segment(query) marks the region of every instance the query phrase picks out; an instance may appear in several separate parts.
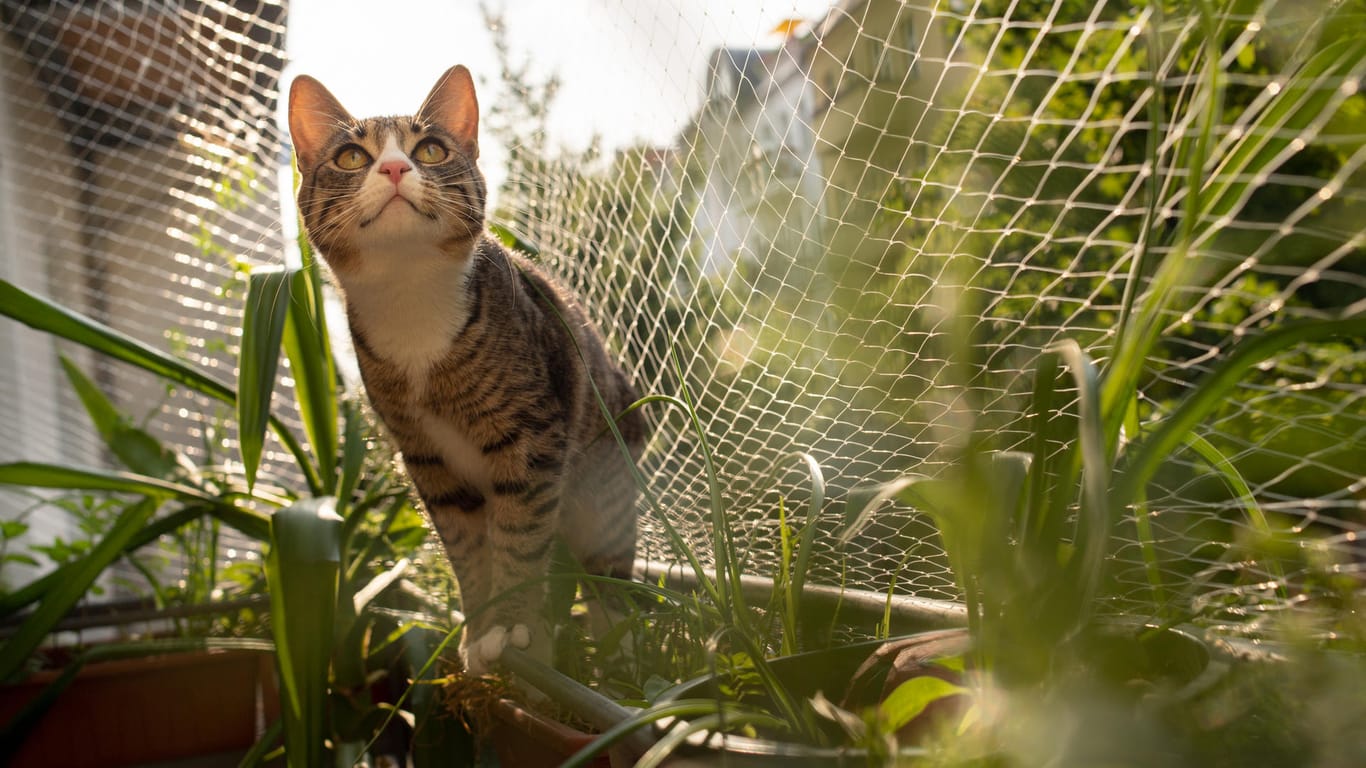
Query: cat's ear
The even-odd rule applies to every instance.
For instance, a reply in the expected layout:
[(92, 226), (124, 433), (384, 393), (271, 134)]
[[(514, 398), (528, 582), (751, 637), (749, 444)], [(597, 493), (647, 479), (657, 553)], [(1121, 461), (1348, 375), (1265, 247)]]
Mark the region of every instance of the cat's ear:
[(332, 134), (341, 127), (355, 122), (349, 113), (319, 81), (307, 75), (300, 75), (294, 79), (290, 91), (288, 116), (291, 139), (301, 166), (315, 164), (319, 152)]
[(478, 107), (472, 78), (468, 69), (462, 65), (456, 65), (447, 70), (439, 79), (418, 111), (419, 117), (436, 123), (452, 134), (471, 157), (478, 157)]

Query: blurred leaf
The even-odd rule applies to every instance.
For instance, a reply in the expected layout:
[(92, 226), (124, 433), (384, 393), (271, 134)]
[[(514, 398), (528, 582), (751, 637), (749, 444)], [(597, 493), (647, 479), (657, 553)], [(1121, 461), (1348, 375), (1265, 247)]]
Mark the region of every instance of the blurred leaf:
[[(1224, 149), (1221, 162), (1210, 176), (1207, 193), (1208, 208), (1202, 215), (1212, 221), (1231, 214), (1263, 183), (1264, 178), (1287, 160), (1295, 151), (1296, 143), (1303, 144), (1313, 125), (1332, 112), (1328, 107), (1333, 101), (1344, 97), (1340, 84), (1358, 72), (1366, 58), (1366, 37), (1354, 34), (1325, 45), (1305, 61), (1247, 126), (1237, 134), (1238, 140), (1232, 147)], [(1212, 233), (1219, 227), (1210, 227)]]
[(862, 742), (867, 734), (867, 726), (859, 716), (829, 701), (819, 690), (809, 701), (811, 708), (817, 715), (832, 721), (840, 726), (854, 743)]
[(106, 395), (63, 354), (60, 359), (68, 378), (91, 418), (94, 425), (108, 448), (128, 469), (141, 474), (167, 479), (175, 475), (178, 465), (175, 455), (147, 432), (134, 426), (113, 404)]
[(1109, 502), (1113, 464), (1106, 442), (1105, 415), (1102, 411), (1102, 392), (1099, 375), (1089, 356), (1073, 340), (1065, 340), (1054, 348), (1070, 370), (1077, 388), (1080, 414), (1079, 437), (1082, 462), (1082, 483), (1081, 500), (1073, 542), (1075, 550), (1068, 564), (1074, 589), (1076, 603), (1073, 609), (1083, 616), (1089, 612), (1099, 589), (1111, 529), (1110, 506)]
[(540, 256), (540, 249), (526, 238), (518, 233), (509, 226), (495, 221), (488, 221), (487, 225), (488, 231), (492, 234), (506, 247), (520, 251), (525, 254), (534, 258)]
[(932, 675), (922, 675), (905, 681), (899, 685), (880, 703), (878, 710), (888, 732), (894, 732), (900, 729), (924, 712), (931, 704), (948, 697), (968, 692), (968, 689)]
[(253, 487), (262, 452), (279, 361), (281, 344), (290, 297), (290, 273), (282, 269), (261, 269), (254, 271), (249, 277), (239, 354), (237, 405), (239, 446), (248, 488)]

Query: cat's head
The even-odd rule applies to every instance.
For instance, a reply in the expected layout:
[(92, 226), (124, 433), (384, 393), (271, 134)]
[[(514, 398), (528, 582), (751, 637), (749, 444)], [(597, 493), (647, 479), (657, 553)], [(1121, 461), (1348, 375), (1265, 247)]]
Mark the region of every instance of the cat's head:
[(485, 183), (475, 164), (478, 153), (478, 109), (471, 75), (464, 66), (454, 66), (443, 74), (414, 116), (354, 119), (319, 81), (305, 75), (294, 79), (289, 97), (289, 126), (301, 177), (297, 202), (311, 241), (338, 274), (357, 269), (368, 255), (430, 250), (431, 246), (458, 252), (483, 230)]

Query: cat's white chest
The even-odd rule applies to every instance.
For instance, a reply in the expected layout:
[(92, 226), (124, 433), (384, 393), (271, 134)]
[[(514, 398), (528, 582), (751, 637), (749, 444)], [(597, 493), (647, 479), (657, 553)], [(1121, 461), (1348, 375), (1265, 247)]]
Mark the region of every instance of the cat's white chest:
[(467, 260), (452, 260), (448, 254), (405, 254), (402, 264), (395, 260), (346, 277), (343, 281), (351, 317), (370, 352), (398, 368), (416, 397), (421, 397), (429, 369), (447, 355), (452, 341), (467, 322), (470, 308), (466, 288)]

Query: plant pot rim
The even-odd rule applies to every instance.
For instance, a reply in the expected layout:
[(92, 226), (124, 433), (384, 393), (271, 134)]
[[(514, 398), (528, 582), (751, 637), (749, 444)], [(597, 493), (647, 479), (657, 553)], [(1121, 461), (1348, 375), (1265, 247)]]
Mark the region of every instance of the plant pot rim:
[(593, 741), (596, 736), (542, 714), (511, 699), (499, 698), (492, 708), (493, 715), (499, 722), (545, 745), (570, 755)]

